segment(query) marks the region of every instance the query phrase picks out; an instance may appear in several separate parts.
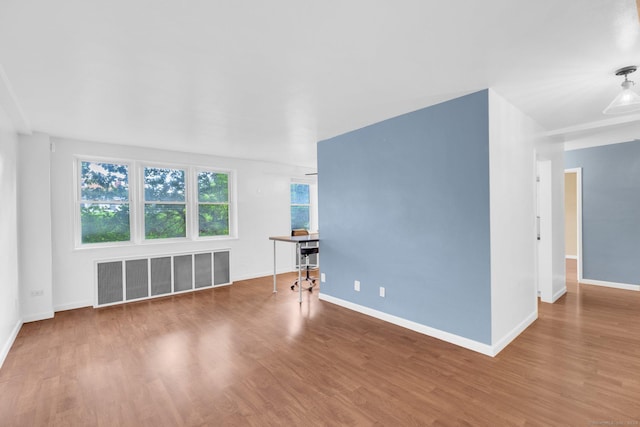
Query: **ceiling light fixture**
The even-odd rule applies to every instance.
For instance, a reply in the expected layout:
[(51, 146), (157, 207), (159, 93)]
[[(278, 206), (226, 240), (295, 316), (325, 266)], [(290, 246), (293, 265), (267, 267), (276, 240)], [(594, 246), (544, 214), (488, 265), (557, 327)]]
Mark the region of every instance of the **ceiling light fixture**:
[(618, 76), (624, 76), (625, 79), (621, 85), (623, 89), (603, 111), (604, 114), (622, 114), (640, 110), (640, 96), (632, 90), (635, 82), (628, 80), (627, 75), (636, 71), (637, 70), (637, 66), (628, 66), (619, 69), (614, 73)]

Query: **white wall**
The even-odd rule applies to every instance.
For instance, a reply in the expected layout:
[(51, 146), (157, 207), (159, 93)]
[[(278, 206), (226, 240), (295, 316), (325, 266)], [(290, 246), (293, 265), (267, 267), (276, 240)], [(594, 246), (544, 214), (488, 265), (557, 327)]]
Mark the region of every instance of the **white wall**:
[(534, 140), (539, 130), (534, 122), (492, 90), (489, 90), (490, 192), (491, 256), (491, 288), (492, 344), (496, 354), (537, 318), (537, 305), (535, 281), (535, 186)]
[[(92, 305), (94, 301), (94, 260), (121, 257), (140, 256), (220, 248), (231, 248), (231, 276), (233, 280), (269, 275), (273, 273), (273, 243), (267, 239), (272, 235), (285, 235), (290, 233), (289, 205), (290, 201), (290, 183), (292, 178), (305, 178), (305, 174), (311, 170), (278, 164), (196, 154), (167, 151), (57, 138), (51, 138), (56, 150), (51, 153), (51, 182), (53, 270), (53, 309), (57, 311)], [(75, 189), (74, 166), (75, 156), (101, 157), (186, 165), (209, 166), (234, 170), (237, 184), (238, 239), (207, 241), (188, 241), (176, 243), (155, 243), (106, 248), (74, 249), (74, 193)], [(277, 271), (289, 271), (293, 269), (292, 248), (283, 249), (279, 245)]]
[(23, 322), (34, 321), (53, 317), (52, 292), (52, 270), (51, 223), (50, 172), (50, 147), (49, 136), (42, 134), (34, 134), (30, 136), (20, 135), (19, 142), (19, 160), (18, 189), (20, 195), (19, 202), (19, 233), (20, 291)]
[(546, 264), (550, 270), (540, 277), (538, 285), (542, 302), (552, 303), (566, 293), (565, 235), (564, 200), (564, 147), (562, 143), (554, 141), (548, 138), (537, 138), (536, 143), (536, 160), (541, 161), (547, 161), (550, 166), (550, 183), (540, 181), (541, 189), (550, 188), (550, 204), (547, 209), (551, 212), (546, 213), (540, 212), (547, 218), (541, 218), (541, 223), (544, 221), (545, 235), (550, 236), (550, 240), (544, 240), (545, 236), (541, 232), (541, 247), (539, 258), (547, 258)]
[(19, 303), (20, 299), (19, 286), (17, 216), (17, 153), (18, 139), (15, 131), (4, 109), (0, 105), (0, 194), (2, 202), (0, 204), (0, 270), (2, 278), (0, 282), (0, 367), (1, 367), (22, 324)]

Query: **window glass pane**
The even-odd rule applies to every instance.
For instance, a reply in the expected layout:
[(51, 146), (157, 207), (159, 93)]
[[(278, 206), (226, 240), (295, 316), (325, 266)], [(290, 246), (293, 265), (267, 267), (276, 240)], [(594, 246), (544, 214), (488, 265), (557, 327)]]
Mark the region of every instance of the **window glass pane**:
[(94, 243), (111, 242), (130, 241), (129, 215), (129, 204), (81, 204), (81, 239), (82, 243)]
[(220, 203), (220, 202), (224, 203), (228, 202), (228, 174), (224, 173), (206, 172), (202, 172), (198, 174), (198, 198), (199, 202)]
[(144, 179), (145, 201), (170, 201), (181, 202), (185, 201), (185, 171), (177, 169), (157, 168), (144, 168)]
[(291, 206), (291, 229), (309, 229), (309, 206)]
[(310, 192), (308, 184), (291, 184), (290, 190), (291, 192), (291, 204), (310, 204)]
[(149, 204), (145, 206), (145, 239), (173, 238), (186, 236), (186, 207), (183, 205), (169, 204)]
[(218, 205), (199, 205), (199, 236), (212, 236), (229, 235), (229, 206), (225, 204)]
[(128, 201), (129, 197), (128, 186), (128, 166), (118, 164), (89, 162), (83, 161), (81, 164), (81, 200), (86, 201)]

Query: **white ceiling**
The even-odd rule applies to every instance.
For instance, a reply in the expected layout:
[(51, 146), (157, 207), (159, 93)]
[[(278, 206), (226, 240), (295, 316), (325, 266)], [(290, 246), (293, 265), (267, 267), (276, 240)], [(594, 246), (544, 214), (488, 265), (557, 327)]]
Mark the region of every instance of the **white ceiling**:
[(26, 129), (59, 136), (315, 166), (315, 142), (382, 120), (490, 86), (554, 134), (612, 124), (600, 112), (618, 92), (621, 80), (612, 74), (618, 67), (640, 63), (640, 29), (635, 0), (462, 0), (452, 1), (418, 0), (225, 0), (109, 0), (0, 0), (0, 64)]

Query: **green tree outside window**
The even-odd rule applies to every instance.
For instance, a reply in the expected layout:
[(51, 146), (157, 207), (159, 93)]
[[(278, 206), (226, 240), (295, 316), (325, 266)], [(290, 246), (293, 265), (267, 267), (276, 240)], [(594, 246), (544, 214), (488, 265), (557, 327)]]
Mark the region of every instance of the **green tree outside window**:
[(98, 162), (82, 161), (80, 166), (80, 201), (81, 243), (86, 244), (130, 241), (131, 237), (130, 227), (128, 165)]
[(144, 167), (144, 201), (145, 239), (158, 239), (186, 237), (186, 197), (185, 170), (151, 167)]
[(205, 171), (198, 173), (198, 232), (200, 237), (215, 236), (222, 236), (229, 235), (229, 176), (227, 173)]

